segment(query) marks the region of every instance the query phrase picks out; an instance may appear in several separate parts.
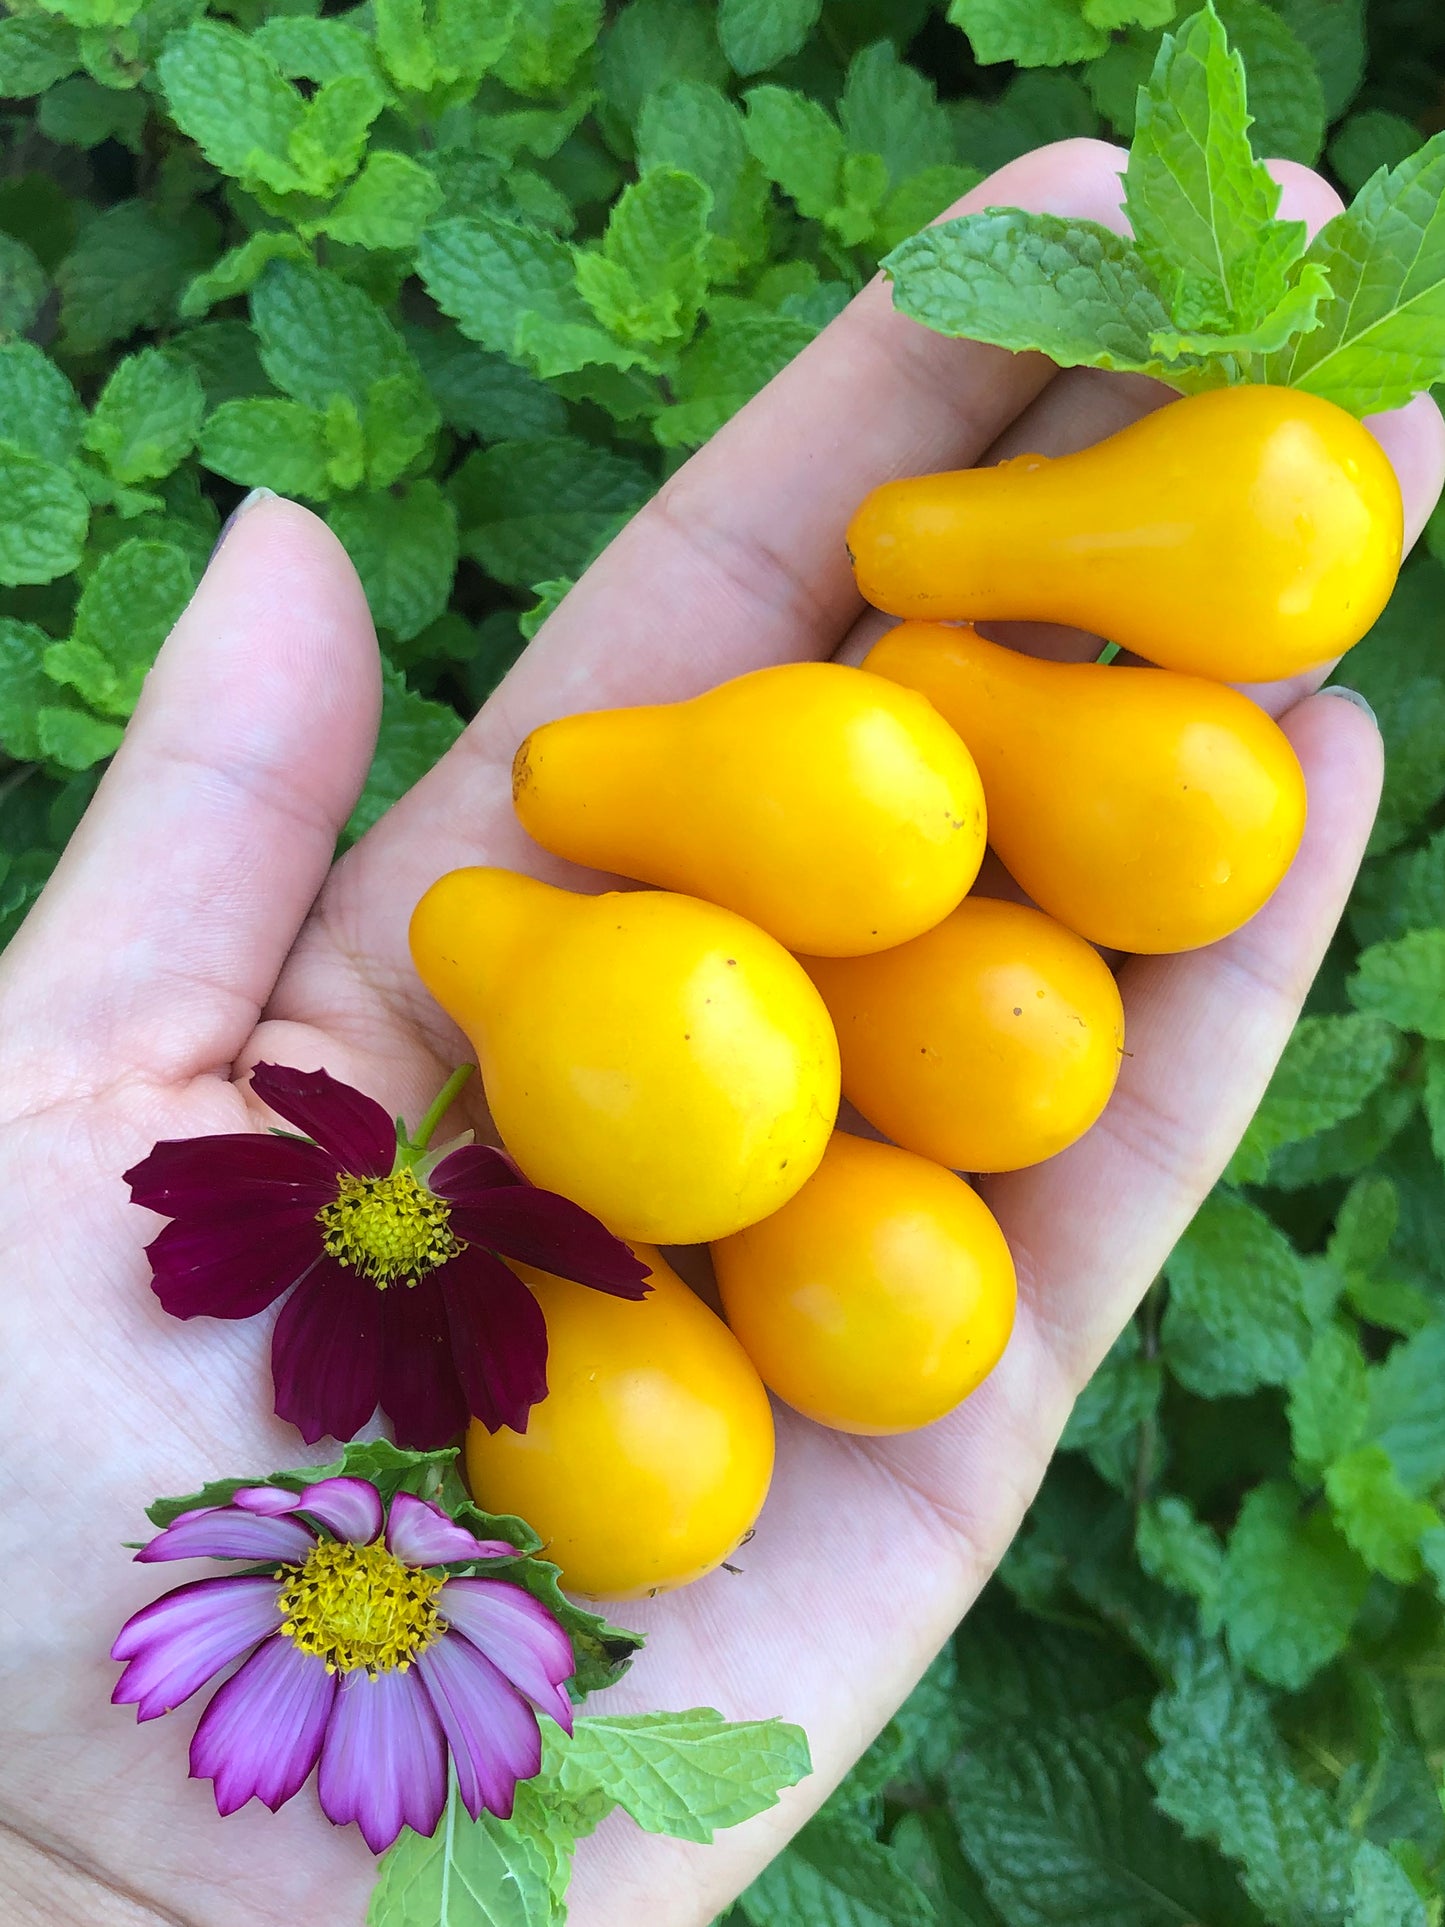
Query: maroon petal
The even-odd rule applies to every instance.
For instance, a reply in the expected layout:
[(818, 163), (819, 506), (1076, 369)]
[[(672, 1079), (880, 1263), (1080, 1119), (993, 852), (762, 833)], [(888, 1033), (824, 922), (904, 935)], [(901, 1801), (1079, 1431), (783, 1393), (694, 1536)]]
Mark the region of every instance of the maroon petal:
[(190, 1749), (190, 1777), (213, 1779), (216, 1805), (222, 1816), (234, 1812), (254, 1796), (274, 1811), (301, 1788), (318, 1758), (338, 1683), (318, 1656), (304, 1652), (279, 1633), (259, 1649), (217, 1692), (200, 1718)]
[(483, 1541), (455, 1522), (437, 1506), (402, 1491), (392, 1502), (386, 1535), (387, 1548), (404, 1563), (425, 1567), (485, 1558), (516, 1558), (518, 1549), (503, 1541)]
[(441, 1160), (431, 1173), (427, 1186), (436, 1194), (452, 1202), (469, 1202), (500, 1187), (526, 1186), (527, 1181), (512, 1159), (505, 1152), (490, 1146), (474, 1144), (460, 1147)]
[(355, 1545), (366, 1545), (377, 1539), (382, 1531), (384, 1513), (377, 1487), (364, 1479), (348, 1476), (338, 1476), (315, 1483), (305, 1488), (299, 1496), (298, 1507), (319, 1519), (336, 1537)]
[(433, 1834), (444, 1807), (446, 1790), (446, 1746), (430, 1697), (414, 1670), (384, 1672), (374, 1679), (359, 1669), (347, 1674), (338, 1694), (321, 1753), (317, 1790), (323, 1810), (335, 1824), (355, 1820), (372, 1851), (379, 1854), (392, 1844), (404, 1824), (423, 1835)]
[(251, 1073), (252, 1089), (262, 1102), (331, 1154), (345, 1171), (360, 1177), (381, 1177), (390, 1173), (396, 1160), (397, 1138), (395, 1122), (377, 1101), (321, 1071), (307, 1072), (269, 1064), (256, 1064)]
[(229, 1664), (276, 1632), (281, 1622), (276, 1581), (268, 1577), (227, 1576), (198, 1581), (169, 1592), (134, 1615), (120, 1631), (111, 1650), (111, 1658), (128, 1662), (110, 1697), (115, 1704), (137, 1704), (137, 1720), (146, 1721), (172, 1710)]
[(342, 1441), (352, 1438), (376, 1409), (381, 1373), (382, 1293), (330, 1260), (322, 1259), (281, 1309), (273, 1334), (272, 1363), (276, 1414), (297, 1428), (308, 1445), (327, 1435)]
[(137, 1562), (149, 1563), (196, 1557), (299, 1563), (315, 1549), (316, 1535), (298, 1519), (282, 1515), (269, 1516), (236, 1507), (221, 1507), (174, 1522), (134, 1555)]
[(452, 1206), (451, 1227), (458, 1237), (555, 1275), (624, 1297), (638, 1299), (646, 1296), (649, 1267), (589, 1213), (559, 1194), (527, 1186), (497, 1190)]
[(397, 1444), (407, 1449), (432, 1450), (447, 1446), (467, 1424), (467, 1408), (451, 1355), (451, 1340), (438, 1274), (433, 1274), (411, 1288), (391, 1288), (382, 1295), (383, 1323), (380, 1405), (391, 1422)]
[(152, 1287), (167, 1313), (180, 1318), (199, 1316), (242, 1318), (257, 1315), (307, 1272), (321, 1255), (322, 1241), (315, 1213), (301, 1206), (253, 1225), (230, 1225), (176, 1220), (166, 1226), (146, 1249), (153, 1269)]
[(563, 1687), (576, 1670), (571, 1640), (542, 1602), (518, 1585), (502, 1580), (459, 1578), (447, 1580), (438, 1596), (438, 1610), (456, 1632), (481, 1649), (514, 1686), (571, 1733), (573, 1706)]
[(444, 1732), (455, 1763), (459, 1794), (468, 1812), (475, 1820), (485, 1808), (504, 1820), (512, 1815), (517, 1781), (534, 1776), (541, 1768), (541, 1736), (536, 1715), (486, 1656), (463, 1640), (444, 1637), (419, 1654), (415, 1663)]
[(449, 1262), (440, 1274), (452, 1341), (452, 1353), (469, 1411), (493, 1433), (504, 1425), (524, 1432), (530, 1407), (546, 1396), (547, 1337), (543, 1314), (531, 1292), (500, 1260), (472, 1245)]
[(316, 1212), (336, 1196), (337, 1166), (335, 1158), (318, 1146), (252, 1132), (158, 1142), (148, 1156), (124, 1174), (134, 1202), (168, 1217), (207, 1216), (239, 1206), (248, 1209), (301, 1204)]

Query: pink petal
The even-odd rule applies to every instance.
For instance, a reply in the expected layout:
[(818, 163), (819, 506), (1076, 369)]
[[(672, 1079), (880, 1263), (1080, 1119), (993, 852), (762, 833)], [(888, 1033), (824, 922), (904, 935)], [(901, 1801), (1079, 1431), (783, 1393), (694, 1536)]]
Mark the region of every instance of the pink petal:
[(452, 1340), (453, 1360), (471, 1412), (493, 1433), (504, 1425), (524, 1432), (531, 1407), (546, 1395), (547, 1334), (543, 1314), (531, 1292), (500, 1260), (471, 1245), (450, 1261), (440, 1273)]
[(190, 1747), (190, 1777), (213, 1779), (217, 1811), (226, 1816), (255, 1796), (273, 1811), (300, 1790), (317, 1759), (337, 1692), (337, 1680), (316, 1655), (305, 1653), (278, 1633), (218, 1690), (201, 1717)]
[(571, 1733), (572, 1703), (562, 1687), (574, 1675), (575, 1663), (571, 1640), (543, 1603), (522, 1587), (506, 1581), (481, 1578), (447, 1579), (437, 1599), (438, 1610), (449, 1625), (487, 1656), (512, 1684)]
[(454, 1202), (470, 1202), (503, 1186), (524, 1186), (527, 1182), (514, 1162), (502, 1151), (490, 1146), (473, 1144), (461, 1147), (450, 1153), (435, 1166), (429, 1178), (429, 1188), (437, 1195)]
[(382, 1292), (327, 1259), (321, 1260), (282, 1308), (272, 1335), (272, 1362), (276, 1414), (297, 1428), (308, 1445), (329, 1434), (342, 1442), (355, 1436), (376, 1408), (381, 1372)]
[(382, 1106), (373, 1099), (319, 1070), (310, 1073), (271, 1064), (256, 1064), (251, 1073), (252, 1089), (261, 1101), (330, 1153), (344, 1171), (360, 1177), (382, 1177), (392, 1172), (398, 1142), (395, 1123)]
[(337, 1196), (337, 1160), (318, 1146), (254, 1132), (162, 1141), (146, 1157), (124, 1174), (134, 1202), (168, 1217), (208, 1217), (236, 1210), (303, 1205), (315, 1212)]
[(268, 1516), (234, 1507), (221, 1507), (186, 1516), (161, 1532), (134, 1556), (139, 1564), (197, 1557), (292, 1563), (303, 1562), (316, 1545), (316, 1535), (299, 1520), (285, 1516)]
[(269, 1516), (281, 1515), (296, 1510), (299, 1504), (298, 1494), (276, 1486), (261, 1485), (240, 1488), (232, 1495), (231, 1504), (252, 1512)]
[(485, 1558), (516, 1558), (518, 1549), (502, 1541), (483, 1541), (448, 1517), (438, 1506), (402, 1491), (392, 1502), (386, 1536), (387, 1548), (402, 1562), (424, 1567)]
[(419, 1450), (436, 1450), (450, 1443), (466, 1425), (468, 1413), (451, 1355), (450, 1334), (438, 1274), (433, 1274), (407, 1290), (392, 1289), (383, 1294), (383, 1337), (380, 1403), (400, 1447)]
[(452, 1205), (451, 1227), (458, 1237), (542, 1270), (626, 1298), (639, 1299), (647, 1295), (649, 1270), (623, 1241), (609, 1232), (596, 1218), (563, 1196), (528, 1185), (487, 1193)]
[(392, 1670), (372, 1678), (359, 1668), (345, 1675), (323, 1743), (317, 1789), (323, 1810), (338, 1825), (355, 1819), (371, 1851), (379, 1854), (392, 1844), (404, 1824), (425, 1836), (435, 1831), (446, 1796), (446, 1751), (442, 1730), (430, 1699), (414, 1668), (408, 1671)]
[(287, 1212), (258, 1214), (257, 1222), (239, 1225), (178, 1219), (167, 1225), (146, 1248), (153, 1270), (152, 1287), (167, 1313), (180, 1318), (203, 1316), (242, 1318), (256, 1315), (306, 1274), (322, 1255), (322, 1234), (310, 1207), (291, 1207)]
[(299, 1496), (298, 1507), (317, 1518), (338, 1537), (354, 1545), (369, 1544), (381, 1534), (384, 1514), (380, 1497), (375, 1486), (359, 1477), (340, 1476), (309, 1485)]
[(418, 1655), (416, 1666), (440, 1721), (455, 1764), (460, 1795), (469, 1814), (476, 1819), (484, 1808), (506, 1820), (512, 1814), (517, 1781), (535, 1776), (541, 1765), (541, 1737), (536, 1715), (486, 1656), (463, 1640), (444, 1637)]
[(115, 1704), (137, 1704), (137, 1720), (146, 1721), (172, 1710), (233, 1661), (274, 1634), (281, 1622), (276, 1581), (268, 1577), (227, 1576), (198, 1581), (171, 1591), (136, 1613), (122, 1628), (111, 1649), (111, 1658), (128, 1662), (110, 1697)]

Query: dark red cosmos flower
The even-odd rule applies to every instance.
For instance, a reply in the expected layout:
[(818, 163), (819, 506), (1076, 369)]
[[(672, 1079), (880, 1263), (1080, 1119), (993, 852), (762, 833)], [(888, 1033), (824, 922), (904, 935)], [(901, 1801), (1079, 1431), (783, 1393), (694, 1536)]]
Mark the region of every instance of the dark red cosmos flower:
[(374, 1100), (326, 1074), (258, 1064), (251, 1074), (256, 1096), (307, 1136), (253, 1133), (164, 1141), (124, 1176), (134, 1201), (172, 1220), (148, 1246), (155, 1293), (174, 1317), (250, 1318), (296, 1287), (279, 1314), (271, 1343), (275, 1410), (307, 1440), (352, 1438), (380, 1405), (404, 1447), (427, 1450), (448, 1444), (472, 1414), (488, 1428), (525, 1430), (530, 1407), (546, 1395), (547, 1330), (537, 1301), (501, 1255), (621, 1297), (644, 1297), (648, 1269), (594, 1217), (558, 1194), (532, 1187), (502, 1151), (466, 1142), (428, 1153), (427, 1140), (460, 1081), (453, 1079), (412, 1140)]

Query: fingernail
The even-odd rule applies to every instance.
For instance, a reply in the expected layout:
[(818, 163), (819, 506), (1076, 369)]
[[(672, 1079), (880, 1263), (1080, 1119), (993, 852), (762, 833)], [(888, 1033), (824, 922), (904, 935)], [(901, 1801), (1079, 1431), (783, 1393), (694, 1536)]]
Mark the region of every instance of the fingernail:
[(222, 525), (208, 561), (212, 561), (239, 520), (257, 505), (265, 501), (278, 499), (276, 492), (266, 487), (258, 487), (253, 489), (240, 500), (227, 517)]
[(1344, 685), (1330, 683), (1325, 685), (1321, 693), (1332, 696), (1349, 703), (1367, 715), (1378, 729), (1378, 718), (1372, 706), (1360, 692)]

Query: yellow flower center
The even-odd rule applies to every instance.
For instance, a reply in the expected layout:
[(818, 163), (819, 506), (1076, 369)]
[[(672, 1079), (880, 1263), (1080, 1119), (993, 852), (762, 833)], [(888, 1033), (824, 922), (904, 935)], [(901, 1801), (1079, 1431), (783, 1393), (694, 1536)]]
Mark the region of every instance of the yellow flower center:
[(324, 1232), (323, 1244), (326, 1253), (382, 1289), (399, 1282), (411, 1287), (457, 1254), (462, 1247), (449, 1228), (450, 1206), (419, 1184), (410, 1170), (405, 1168), (380, 1179), (341, 1175), (337, 1198), (316, 1214)]
[(363, 1669), (372, 1676), (395, 1669), (405, 1671), (414, 1657), (439, 1638), (445, 1627), (433, 1604), (445, 1577), (402, 1564), (380, 1541), (362, 1546), (322, 1540), (301, 1566), (282, 1567), (276, 1577), (286, 1580), (277, 1600), (283, 1619), (281, 1631), (303, 1651), (322, 1657), (329, 1672)]

